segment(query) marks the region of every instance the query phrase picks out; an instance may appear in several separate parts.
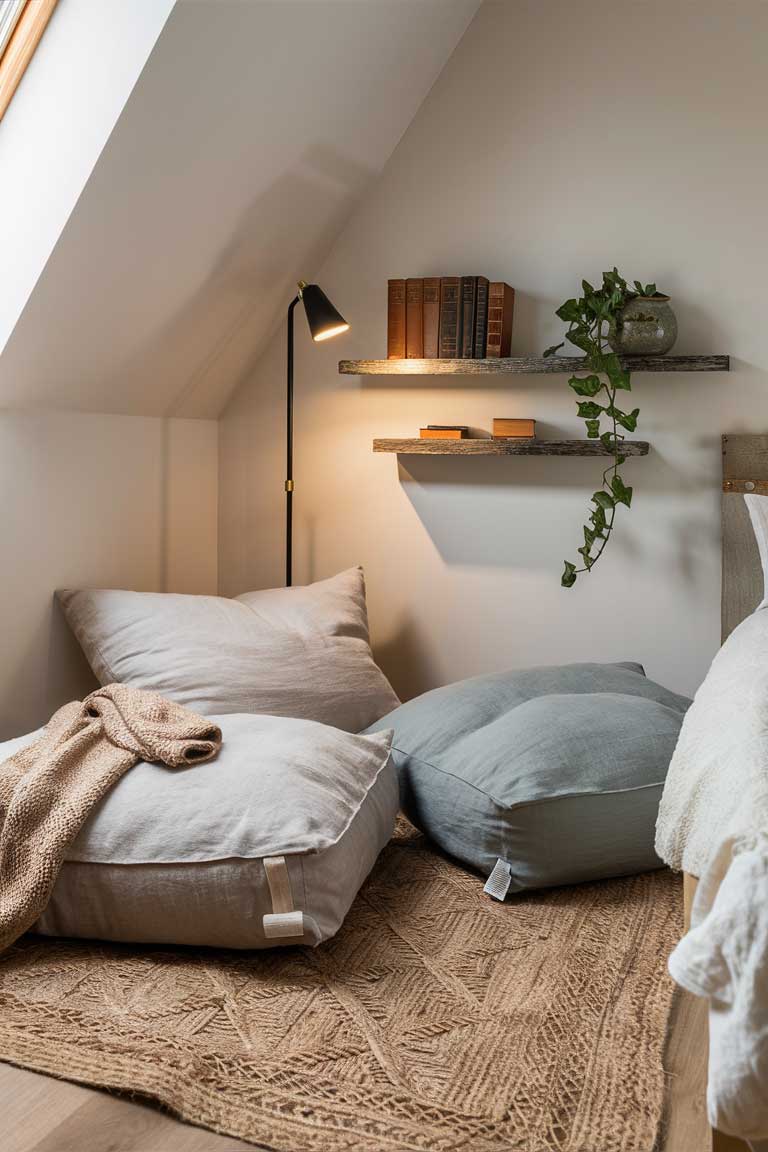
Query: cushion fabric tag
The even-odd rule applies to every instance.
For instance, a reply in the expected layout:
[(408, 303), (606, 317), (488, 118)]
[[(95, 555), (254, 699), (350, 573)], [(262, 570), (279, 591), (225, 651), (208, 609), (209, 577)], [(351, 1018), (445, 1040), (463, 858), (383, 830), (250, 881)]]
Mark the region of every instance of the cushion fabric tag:
[(493, 898), (499, 901), (504, 901), (511, 884), (511, 865), (499, 857), (484, 887), (484, 892)]
[(272, 900), (272, 914), (263, 915), (263, 928), (266, 938), (300, 937), (304, 934), (303, 912), (295, 910), (287, 864), (284, 856), (264, 858), (263, 864)]

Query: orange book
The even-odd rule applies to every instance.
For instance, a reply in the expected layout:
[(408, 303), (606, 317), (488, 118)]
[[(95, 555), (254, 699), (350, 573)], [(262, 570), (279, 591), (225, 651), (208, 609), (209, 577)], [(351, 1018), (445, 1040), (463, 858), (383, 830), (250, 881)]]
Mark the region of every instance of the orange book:
[(535, 438), (536, 434), (535, 427), (536, 423), (534, 419), (512, 418), (493, 418), (492, 432), (493, 438)]
[(420, 438), (429, 439), (458, 439), (467, 438), (467, 430), (459, 427), (451, 428), (434, 428), (424, 427), (420, 429)]

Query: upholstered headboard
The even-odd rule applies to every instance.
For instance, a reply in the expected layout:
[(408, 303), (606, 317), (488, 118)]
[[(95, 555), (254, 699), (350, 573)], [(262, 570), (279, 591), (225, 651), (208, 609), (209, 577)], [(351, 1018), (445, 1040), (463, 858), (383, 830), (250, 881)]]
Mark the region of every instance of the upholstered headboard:
[(740, 622), (756, 608), (764, 596), (762, 568), (747, 509), (741, 494), (752, 492), (768, 495), (768, 435), (729, 435), (722, 436), (723, 482), (722, 509), (722, 593), (721, 606), (722, 640), (726, 638)]

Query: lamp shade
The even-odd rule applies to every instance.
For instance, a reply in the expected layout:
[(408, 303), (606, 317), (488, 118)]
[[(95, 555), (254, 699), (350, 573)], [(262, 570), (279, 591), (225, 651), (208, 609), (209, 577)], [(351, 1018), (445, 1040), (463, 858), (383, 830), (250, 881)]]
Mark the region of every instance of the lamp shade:
[(313, 340), (317, 342), (325, 340), (348, 330), (349, 325), (317, 284), (306, 284), (300, 281), (299, 288), (299, 294), (303, 303), (309, 327)]

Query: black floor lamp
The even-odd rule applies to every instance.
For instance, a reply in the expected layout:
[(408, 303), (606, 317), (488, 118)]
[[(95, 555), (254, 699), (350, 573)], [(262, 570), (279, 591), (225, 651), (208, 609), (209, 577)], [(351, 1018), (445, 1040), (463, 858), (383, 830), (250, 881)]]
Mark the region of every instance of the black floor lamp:
[(323, 341), (348, 330), (349, 326), (318, 285), (299, 281), (297, 295), (289, 304), (287, 322), (287, 442), (285, 491), (286, 495), (286, 586), (292, 586), (292, 503), (294, 487), (293, 474), (293, 414), (294, 310), (299, 301), (303, 302), (311, 335), (315, 342)]

